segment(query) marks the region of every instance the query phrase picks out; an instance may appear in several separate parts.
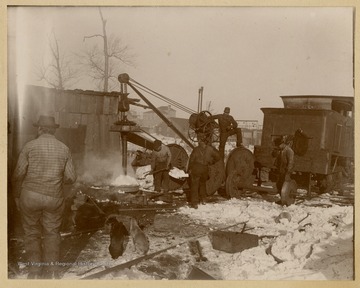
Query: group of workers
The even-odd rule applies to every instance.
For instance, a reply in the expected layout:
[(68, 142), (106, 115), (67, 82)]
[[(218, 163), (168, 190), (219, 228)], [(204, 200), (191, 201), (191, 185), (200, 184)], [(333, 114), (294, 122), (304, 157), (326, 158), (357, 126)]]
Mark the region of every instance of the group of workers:
[[(54, 134), (59, 125), (55, 123), (55, 118), (50, 116), (40, 116), (38, 122), (33, 125), (37, 127), (37, 138), (27, 143), (21, 151), (14, 171), (12, 175), (12, 184), (16, 206), (20, 212), (24, 233), (24, 243), (28, 261), (33, 264), (29, 266), (28, 279), (46, 278), (45, 279), (59, 278), (59, 267), (55, 264), (59, 262), (60, 246), (60, 228), (62, 223), (65, 201), (63, 190), (63, 185), (67, 183), (74, 183), (77, 177), (70, 150), (67, 146), (55, 138)], [(198, 146), (193, 149), (189, 158), (187, 171), (190, 175), (190, 207), (195, 208), (204, 203), (206, 196), (206, 183), (209, 178), (209, 167), (224, 158), (224, 149), (227, 138), (231, 135), (237, 135), (237, 147), (242, 145), (241, 130), (237, 127), (237, 123), (229, 113), (231, 108), (226, 107), (223, 114), (214, 116), (219, 121), (220, 133), (220, 141), (219, 152), (205, 141), (203, 136), (198, 134)], [(159, 140), (154, 140), (151, 168), (154, 178), (154, 191), (169, 192), (169, 171), (171, 167), (171, 150)], [(280, 191), (284, 181), (288, 181), (292, 172), (294, 153), (286, 139), (281, 139), (278, 143), (279, 150), (277, 163), (280, 174), (277, 186)], [(41, 263), (52, 263), (49, 265), (41, 265)]]
[[(225, 106), (224, 113), (212, 116), (213, 120), (217, 119), (219, 124), (220, 136), (219, 151), (207, 143), (206, 135), (199, 133), (197, 134), (198, 146), (193, 149), (190, 155), (187, 170), (190, 176), (190, 194), (189, 201), (190, 207), (197, 209), (199, 204), (204, 204), (207, 195), (206, 188), (206, 183), (209, 178), (209, 167), (224, 158), (224, 152), (226, 143), (229, 136), (236, 135), (236, 147), (243, 147), (241, 127), (239, 129), (237, 123), (230, 114), (230, 108)], [(170, 179), (168, 173), (171, 167), (171, 153), (169, 148), (158, 140), (155, 140), (151, 166), (154, 178), (154, 190), (159, 191), (161, 190), (166, 193), (169, 191), (169, 183)], [(290, 181), (290, 177), (293, 170), (294, 162), (294, 152), (291, 147), (291, 138), (284, 136), (275, 140), (274, 144), (276, 148), (275, 165), (279, 174), (276, 186), (279, 194), (285, 181)]]
[[(230, 107), (225, 107), (223, 114), (212, 116), (213, 120), (217, 119), (219, 123), (220, 137), (219, 152), (206, 142), (206, 136), (199, 133), (197, 136), (198, 146), (194, 148), (190, 155), (187, 170), (190, 176), (190, 207), (197, 209), (199, 204), (204, 204), (206, 196), (206, 182), (209, 178), (209, 167), (221, 159), (224, 159), (224, 155), (225, 145), (229, 136), (233, 135), (237, 135), (237, 147), (242, 146), (242, 138), (241, 129), (237, 127), (237, 123), (230, 114)], [(154, 145), (154, 149), (152, 154), (151, 169), (154, 179), (154, 190), (166, 193), (169, 191), (169, 182), (170, 178), (168, 173), (171, 167), (171, 154), (169, 148), (158, 140), (155, 140)]]

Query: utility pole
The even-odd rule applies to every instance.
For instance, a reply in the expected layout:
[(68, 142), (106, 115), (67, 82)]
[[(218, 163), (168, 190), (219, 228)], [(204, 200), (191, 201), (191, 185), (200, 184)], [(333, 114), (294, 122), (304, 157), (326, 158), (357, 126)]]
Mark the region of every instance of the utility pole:
[(203, 94), (203, 87), (202, 85), (200, 89), (199, 89), (198, 104), (198, 112), (199, 114), (202, 110)]

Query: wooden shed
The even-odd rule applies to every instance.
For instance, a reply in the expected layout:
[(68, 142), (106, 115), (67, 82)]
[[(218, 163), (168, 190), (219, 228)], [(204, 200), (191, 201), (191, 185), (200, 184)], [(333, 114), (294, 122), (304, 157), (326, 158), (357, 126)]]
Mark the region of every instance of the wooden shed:
[(120, 134), (115, 132), (110, 132), (110, 126), (117, 120), (118, 102), (119, 93), (115, 92), (107, 93), (94, 91), (72, 90), (59, 90), (37, 86), (26, 86), (23, 91), (16, 90), (16, 93), (9, 93), (9, 107), (8, 119), (9, 129), (8, 133), (9, 167), (14, 167), (18, 154), (26, 142), (35, 138), (37, 131), (33, 124), (38, 121), (39, 115), (45, 115), (54, 116), (56, 121), (61, 126), (57, 130), (55, 136), (70, 148), (75, 162), (80, 161), (87, 152), (102, 154), (120, 150)]

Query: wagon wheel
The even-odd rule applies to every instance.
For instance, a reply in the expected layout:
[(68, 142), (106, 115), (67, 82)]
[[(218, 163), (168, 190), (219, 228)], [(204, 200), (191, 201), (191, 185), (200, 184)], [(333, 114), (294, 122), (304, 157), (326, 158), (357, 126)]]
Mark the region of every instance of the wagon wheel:
[(284, 183), (281, 190), (281, 201), (282, 205), (284, 205), (288, 206), (295, 203), (295, 200), (297, 192), (297, 184), (295, 180), (290, 180), (292, 181), (288, 181), (284, 182)]
[(196, 142), (197, 140), (197, 133), (195, 129), (196, 128), (194, 128), (190, 126), (188, 130), (188, 136), (191, 141)]
[(203, 127), (195, 129), (196, 128), (189, 127), (188, 134), (190, 140), (194, 142), (197, 142), (198, 140), (198, 134), (202, 134), (205, 137), (206, 141), (207, 144), (211, 144), (213, 136), (213, 133), (210, 131), (206, 130), (206, 126), (203, 126)]
[(213, 120), (209, 120), (203, 127), (203, 133), (205, 134), (207, 141), (208, 139), (208, 144), (210, 144), (214, 142), (219, 142), (219, 133), (218, 124)]
[(215, 127), (213, 130), (212, 139), (212, 143), (216, 143), (220, 142), (220, 133), (217, 123)]
[(243, 190), (242, 179), (241, 175), (238, 174), (237, 171), (233, 171), (227, 176), (226, 183), (226, 194), (232, 198), (240, 198), (245, 194), (245, 190)]
[(195, 113), (194, 113), (190, 115), (189, 120), (189, 124), (188, 135), (190, 140), (194, 142), (198, 141), (197, 140), (197, 131), (198, 127), (197, 122), (198, 122), (199, 114)]
[[(181, 146), (177, 144), (168, 144), (167, 146), (169, 147), (172, 157), (171, 163), (172, 167), (175, 167), (185, 171), (189, 157), (185, 149)], [(169, 189), (173, 191), (178, 189), (182, 187), (186, 180), (177, 179), (170, 177), (169, 185)]]
[(207, 111), (202, 111), (198, 114), (192, 114), (189, 119), (189, 126), (188, 135), (191, 140), (195, 142), (198, 141), (198, 135), (201, 134), (205, 137), (206, 141), (207, 144), (211, 144), (213, 136), (213, 131), (217, 124), (212, 118), (211, 112)]
[(234, 197), (238, 197), (243, 195), (245, 191), (243, 189), (251, 186), (254, 180), (253, 172), (254, 170), (254, 157), (251, 151), (243, 147), (237, 147), (230, 152), (227, 162), (226, 167), (227, 180), (226, 181), (226, 192), (228, 196)]
[(237, 171), (242, 175), (244, 175), (244, 177), (249, 177), (253, 174), (254, 168), (254, 157), (251, 151), (248, 149), (244, 147), (237, 147), (232, 150), (229, 154), (226, 165), (226, 171), (227, 175), (229, 175), (231, 171)]
[(201, 115), (202, 118), (205, 118), (205, 115), (207, 119), (208, 118), (212, 117), (212, 115), (209, 111), (205, 110), (203, 111), (202, 111), (198, 114)]

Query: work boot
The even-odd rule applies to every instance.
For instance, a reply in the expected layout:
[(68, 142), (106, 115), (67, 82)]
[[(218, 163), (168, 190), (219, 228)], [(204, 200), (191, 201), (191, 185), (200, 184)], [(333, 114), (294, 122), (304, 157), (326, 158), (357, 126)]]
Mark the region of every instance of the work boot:
[(198, 204), (190, 204), (190, 207), (194, 209), (198, 209)]

